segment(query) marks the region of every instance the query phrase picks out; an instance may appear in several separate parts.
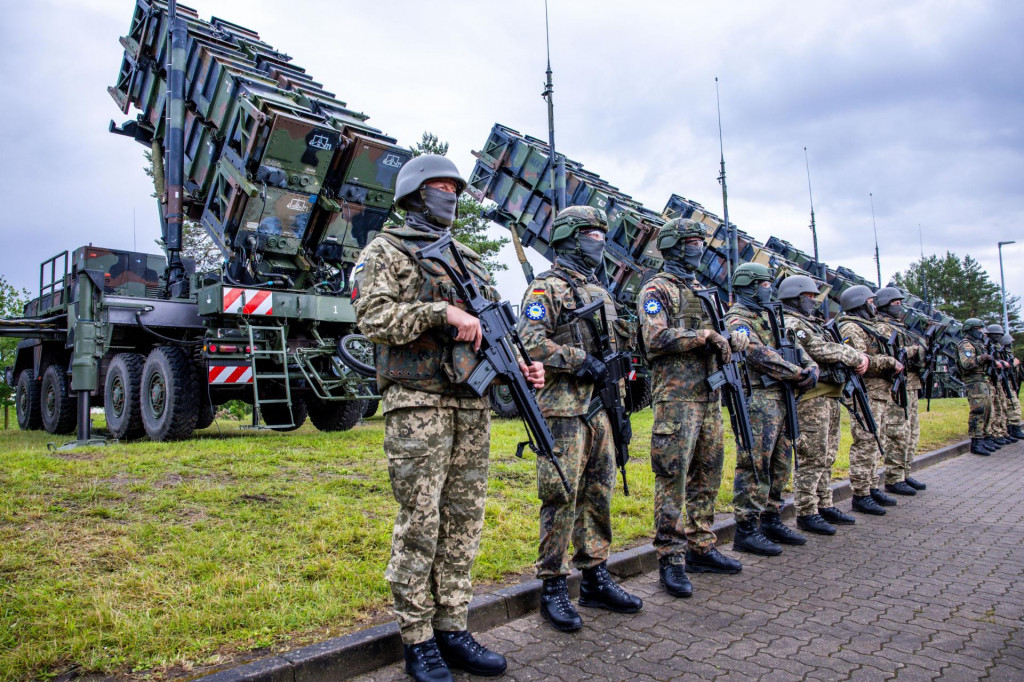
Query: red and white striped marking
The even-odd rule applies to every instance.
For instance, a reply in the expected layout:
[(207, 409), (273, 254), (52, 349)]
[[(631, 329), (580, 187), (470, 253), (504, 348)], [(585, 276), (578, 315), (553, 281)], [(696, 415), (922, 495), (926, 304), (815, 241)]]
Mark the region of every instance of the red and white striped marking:
[(224, 287), (223, 292), (223, 312), (228, 313), (237, 313), (249, 315), (273, 315), (273, 296), (272, 292), (264, 290), (239, 288), (235, 287)]
[(209, 384), (245, 384), (252, 383), (252, 370), (251, 366), (209, 366)]

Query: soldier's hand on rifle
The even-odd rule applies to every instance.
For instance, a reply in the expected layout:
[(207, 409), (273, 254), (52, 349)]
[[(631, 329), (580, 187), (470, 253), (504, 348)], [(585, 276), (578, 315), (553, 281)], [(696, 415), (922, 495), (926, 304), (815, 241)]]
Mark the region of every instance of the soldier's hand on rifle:
[(814, 388), (818, 380), (818, 370), (813, 368), (808, 369), (804, 369), (801, 373), (796, 385), (799, 388), (803, 390), (808, 390)]
[(529, 366), (524, 363), (519, 363), (519, 366), (527, 382), (531, 384), (534, 389), (538, 390), (543, 388), (545, 384), (545, 373), (543, 363), (535, 361)]
[(897, 374), (903, 371), (904, 369), (904, 365), (898, 361), (897, 362), (896, 360), (895, 365), (893, 372)]
[(608, 373), (607, 367), (603, 361), (588, 353), (580, 370), (576, 372), (576, 376), (588, 379), (595, 383), (599, 383), (605, 379)]
[(862, 354), (860, 364), (855, 367), (854, 370), (855, 374), (860, 375), (864, 375), (869, 367), (869, 358), (866, 354)]
[(732, 333), (730, 336), (730, 342), (733, 352), (742, 352), (746, 350), (749, 344), (749, 336), (745, 334)]
[(978, 356), (978, 360), (983, 363), (991, 362), (993, 358), (990, 354), (983, 354)]
[(714, 350), (722, 363), (728, 363), (731, 359), (731, 351), (729, 343), (725, 338), (718, 333), (712, 330), (704, 330), (700, 333), (704, 336), (705, 344), (709, 350)]
[(456, 328), (457, 332), (454, 340), (468, 342), (473, 344), (474, 350), (479, 350), (482, 339), (482, 334), (479, 319), (469, 313), (449, 304), (446, 310), (446, 317), (447, 323)]

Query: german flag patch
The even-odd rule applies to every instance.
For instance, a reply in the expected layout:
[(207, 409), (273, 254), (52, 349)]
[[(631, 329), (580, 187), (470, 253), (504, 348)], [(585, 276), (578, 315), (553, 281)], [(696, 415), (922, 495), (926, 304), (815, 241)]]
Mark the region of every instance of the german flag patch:
[(531, 291), (531, 295), (544, 295), (547, 291), (543, 288), (535, 288)]

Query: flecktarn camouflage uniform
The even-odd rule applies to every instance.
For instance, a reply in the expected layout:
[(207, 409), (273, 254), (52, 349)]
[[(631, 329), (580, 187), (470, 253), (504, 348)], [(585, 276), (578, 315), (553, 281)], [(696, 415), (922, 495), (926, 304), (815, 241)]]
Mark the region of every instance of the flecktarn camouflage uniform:
[(902, 427), (894, 438), (891, 446), (885, 451), (885, 484), (893, 484), (905, 480), (910, 474), (920, 436), (919, 415), (919, 392), (923, 385), (920, 375), (925, 349), (920, 339), (901, 322), (881, 312), (878, 328), (885, 338), (890, 338), (893, 331), (897, 332), (901, 346), (907, 350), (908, 367), (906, 368), (907, 406), (906, 416), (902, 408), (893, 401), (889, 409), (894, 412), (892, 420), (902, 423)]
[[(418, 265), (411, 253), (439, 237), (434, 233), (404, 227), (387, 229), (367, 246), (355, 268), (354, 304), (360, 330), (377, 345), (377, 380), (382, 392), (385, 427), (384, 447), (394, 497), (399, 505), (392, 538), (392, 551), (385, 575), (391, 587), (403, 641), (408, 646), (433, 638), (432, 630), (465, 631), (468, 606), (472, 596), (471, 568), (479, 546), (485, 507), (490, 426), (490, 403), (459, 384), (466, 362), (475, 356), (469, 344), (452, 342), (446, 318), (447, 305), (460, 305), (453, 298), (450, 280), (433, 264)], [(486, 271), (473, 251), (459, 247), (481, 289), (493, 298)]]
[(986, 372), (986, 364), (978, 358), (986, 353), (981, 343), (970, 338), (964, 338), (957, 344), (957, 363), (959, 367), (961, 379), (965, 385), (969, 406), (969, 438), (973, 440), (985, 438), (985, 428), (990, 419), (993, 398), (990, 384)]
[[(734, 515), (738, 523), (753, 519), (763, 512), (777, 514), (781, 512), (782, 496), (791, 472), (791, 443), (785, 433), (784, 425), (786, 407), (780, 386), (765, 387), (761, 377), (766, 376), (777, 381), (794, 381), (799, 378), (803, 369), (816, 369), (816, 363), (801, 350), (801, 366), (786, 362), (773, 348), (773, 338), (766, 312), (757, 312), (739, 302), (730, 307), (726, 319), (730, 334), (744, 334), (751, 340), (746, 352), (752, 392), (748, 407), (753, 438), (752, 457), (748, 459), (742, 451), (738, 451), (734, 483)], [(758, 480), (753, 476), (755, 466)]]

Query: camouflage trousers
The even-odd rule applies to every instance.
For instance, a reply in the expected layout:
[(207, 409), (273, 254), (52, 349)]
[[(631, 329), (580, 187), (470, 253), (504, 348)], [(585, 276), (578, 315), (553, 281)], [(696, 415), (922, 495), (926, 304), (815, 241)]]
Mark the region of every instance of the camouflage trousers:
[(1021, 407), (1019, 398), (1015, 393), (1011, 392), (1009, 399), (1009, 404), (1007, 418), (1008, 425), (1015, 426), (1020, 426), (1022, 422)]
[(891, 409), (895, 410), (894, 419), (903, 425), (890, 447), (885, 451), (885, 484), (893, 484), (905, 480), (910, 475), (912, 462), (915, 456), (920, 434), (919, 415), (919, 399), (917, 390), (908, 390), (907, 413), (905, 418), (902, 409), (893, 403)]
[[(877, 467), (881, 457), (874, 436), (853, 419), (851, 426), (852, 444), (849, 457), (849, 472), (852, 491), (855, 496), (864, 496), (870, 494), (870, 489), (878, 487)], [(900, 430), (904, 428), (905, 421), (902, 408), (897, 407), (887, 392), (879, 394), (869, 392), (869, 401), (872, 413), (878, 429), (878, 437), (884, 451), (889, 452), (894, 446), (893, 441), (899, 438)]]
[(394, 606), (404, 644), (414, 644), (433, 638), (433, 629), (452, 631), (466, 630), (468, 605), (472, 597), (471, 570), (479, 545), (483, 523), (487, 482), (490, 424), (490, 410), (459, 409), (443, 407), (398, 408), (385, 414), (385, 436), (384, 445), (393, 495), (399, 505), (392, 538), (391, 557), (385, 573), (394, 597)]
[(830, 485), (832, 469), (838, 452), (840, 436), (840, 404), (837, 398), (823, 396), (799, 401), (797, 410), (800, 430), (800, 436), (797, 442), (797, 468), (793, 475), (793, 486), (797, 515), (812, 515), (817, 513), (819, 508), (833, 507), (833, 499)]
[(782, 494), (789, 480), (792, 466), (790, 441), (785, 433), (784, 422), (786, 414), (786, 404), (773, 393), (755, 389), (749, 401), (749, 415), (753, 438), (752, 457), (738, 449), (734, 483), (734, 516), (737, 522), (754, 519), (762, 512), (779, 513), (782, 505)]
[(555, 440), (561, 466), (570, 485), (571, 495), (567, 494), (551, 462), (543, 457), (537, 458), (538, 495), (541, 502), (540, 517), (540, 537), (536, 573), (538, 578), (545, 579), (569, 574), (568, 555), (570, 539), (574, 548), (573, 565), (578, 569), (591, 568), (608, 559), (611, 542), (610, 506), (615, 480), (614, 447), (610, 423), (606, 414), (602, 412), (588, 422), (582, 417), (548, 417), (547, 421)]
[[(722, 412), (719, 400), (711, 402), (678, 401), (660, 402), (655, 405), (651, 445), (651, 461), (655, 479), (654, 508), (655, 536), (653, 543), (660, 559), (669, 559), (671, 563), (683, 564), (687, 546), (700, 553), (706, 552), (715, 544), (716, 536), (711, 530), (714, 521), (715, 505), (721, 481), (724, 456)], [(683, 512), (685, 506), (685, 524)]]
[(974, 382), (966, 385), (966, 392), (969, 403), (969, 418), (968, 422), (969, 436), (972, 440), (984, 438), (986, 433), (986, 426), (990, 419), (992, 397), (988, 381), (984, 382)]

